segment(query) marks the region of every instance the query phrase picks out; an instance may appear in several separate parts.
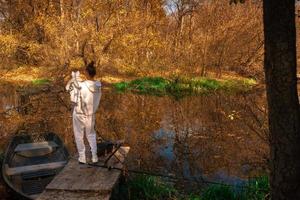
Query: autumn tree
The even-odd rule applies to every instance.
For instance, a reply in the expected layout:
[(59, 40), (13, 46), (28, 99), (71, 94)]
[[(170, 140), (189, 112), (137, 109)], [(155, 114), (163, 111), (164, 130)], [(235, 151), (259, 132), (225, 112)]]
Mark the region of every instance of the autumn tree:
[(88, 60), (95, 60), (102, 74), (118, 73), (128, 75), (161, 75), (166, 76), (176, 73), (183, 72), (187, 75), (207, 75), (207, 72), (215, 72), (216, 76), (222, 76), (222, 71), (235, 71), (242, 75), (257, 77), (262, 61), (262, 22), (259, 17), (255, 18), (251, 16), (261, 16), (260, 3), (247, 3), (243, 6), (236, 5), (234, 9), (228, 4), (228, 0), (209, 1), (205, 0), (146, 0), (142, 1), (134, 0), (101, 1), (93, 0), (61, 0), (57, 1), (51, 0), (46, 1), (30, 0), (19, 1), (15, 0), (2, 0), (0, 6), (0, 24), (1, 28), (0, 39), (0, 55), (3, 61), (0, 67), (47, 67), (47, 69), (64, 69), (66, 62), (71, 66), (79, 66)]

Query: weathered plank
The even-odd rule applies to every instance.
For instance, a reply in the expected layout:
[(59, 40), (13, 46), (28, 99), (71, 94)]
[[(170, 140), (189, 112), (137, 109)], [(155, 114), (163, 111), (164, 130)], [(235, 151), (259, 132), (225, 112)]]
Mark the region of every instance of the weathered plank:
[(31, 143), (29, 143), (19, 144), (15, 149), (14, 151), (18, 154), (21, 155), (28, 157), (43, 156), (48, 154), (52, 152), (58, 146), (55, 142), (51, 141), (47, 142)]
[(26, 143), (17, 145), (17, 146), (14, 151), (16, 152), (25, 151), (29, 151), (39, 149), (51, 149), (59, 146), (54, 142), (52, 141), (48, 141), (46, 142), (30, 143)]
[(8, 165), (5, 165), (5, 172), (6, 172), (8, 176), (14, 175), (18, 175), (24, 173), (28, 173), (35, 172), (41, 170), (50, 170), (60, 168), (66, 165), (66, 161), (61, 161), (59, 162), (55, 162), (43, 164), (33, 165), (24, 166), (11, 168), (10, 169)]
[(79, 191), (72, 191), (54, 190), (50, 190), (52, 191), (47, 191), (41, 194), (38, 198), (38, 200), (78, 200), (82, 199), (87, 200), (109, 200), (111, 195), (109, 194), (105, 194), (105, 195), (97, 193), (98, 192), (89, 192), (83, 191), (85, 192)]
[[(77, 160), (72, 159), (64, 169), (55, 178), (47, 187), (47, 189), (71, 190), (94, 191), (100, 192), (105, 194), (111, 192), (121, 173), (120, 171), (116, 170), (109, 170), (105, 168), (97, 167), (86, 165), (82, 165), (78, 164)], [(119, 151), (116, 154), (122, 162), (125, 158), (125, 156), (122, 156), (122, 151), (124, 155), (129, 152), (129, 147), (121, 147)], [(114, 165), (116, 160), (113, 156), (108, 165)], [(116, 167), (123, 167), (118, 162)]]
[[(118, 182), (119, 178), (122, 172), (118, 170), (110, 170), (96, 166), (84, 165), (79, 164), (77, 160), (71, 159), (64, 169), (58, 174), (46, 188), (46, 189), (38, 199), (38, 200), (42, 200), (51, 199), (51, 194), (55, 194), (59, 197), (58, 192), (63, 194), (63, 198), (57, 198), (60, 199), (72, 200), (75, 199), (105, 199), (105, 198), (109, 199), (111, 192)], [(129, 147), (122, 147), (115, 153), (119, 160), (123, 162), (130, 149)], [(109, 165), (121, 168), (123, 167), (122, 163), (118, 163), (116, 158), (112, 157), (109, 163)], [(106, 158), (101, 158), (99, 159), (103, 160)], [(100, 166), (102, 164), (101, 161), (99, 163)]]

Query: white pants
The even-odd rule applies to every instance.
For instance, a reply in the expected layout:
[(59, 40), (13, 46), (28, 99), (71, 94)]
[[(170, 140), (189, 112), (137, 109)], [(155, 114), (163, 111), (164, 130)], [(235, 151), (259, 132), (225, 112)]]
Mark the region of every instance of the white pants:
[(96, 133), (94, 128), (95, 122), (95, 115), (86, 116), (82, 114), (78, 114), (75, 112), (73, 112), (73, 127), (75, 139), (76, 144), (79, 155), (79, 159), (77, 159), (81, 162), (86, 162), (86, 158), (84, 140), (84, 132), (86, 135), (86, 137), (90, 146), (93, 159), (93, 160), (97, 158), (97, 150)]

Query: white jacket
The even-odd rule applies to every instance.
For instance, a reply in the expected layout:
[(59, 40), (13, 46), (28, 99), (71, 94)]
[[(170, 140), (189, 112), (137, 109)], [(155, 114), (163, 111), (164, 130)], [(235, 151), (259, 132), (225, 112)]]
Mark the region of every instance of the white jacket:
[(78, 114), (91, 115), (95, 114), (98, 108), (100, 102), (101, 96), (101, 83), (98, 81), (92, 81), (88, 80), (84, 81), (80, 78), (80, 74), (79, 71), (75, 71), (77, 72), (72, 72), (72, 76), (71, 80), (69, 80), (66, 86), (66, 90), (70, 93), (70, 100), (74, 107), (74, 111)]
[(101, 96), (101, 84), (99, 81), (95, 81), (87, 80), (86, 81), (80, 82), (78, 82), (79, 88), (80, 97), (80, 101), (77, 104), (74, 109), (77, 114), (91, 115), (95, 114), (98, 108), (100, 102)]

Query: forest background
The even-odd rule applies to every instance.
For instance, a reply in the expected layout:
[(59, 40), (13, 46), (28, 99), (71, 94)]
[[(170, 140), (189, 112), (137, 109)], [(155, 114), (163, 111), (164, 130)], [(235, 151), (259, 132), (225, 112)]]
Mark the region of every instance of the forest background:
[(236, 76), (250, 77), (259, 80), (263, 80), (263, 43), (262, 2), (257, 0), (249, 1), (243, 4), (232, 4), (227, 0), (141, 0), (45, 0), (1, 0), (0, 5), (0, 57), (1, 61), (0, 66), (2, 77), (6, 77), (11, 80), (28, 81), (38, 78), (53, 78), (79, 67), (92, 60), (96, 62), (100, 78), (105, 81), (112, 82), (140, 76), (161, 76), (165, 77), (188, 76), (208, 76), (218, 78)]

